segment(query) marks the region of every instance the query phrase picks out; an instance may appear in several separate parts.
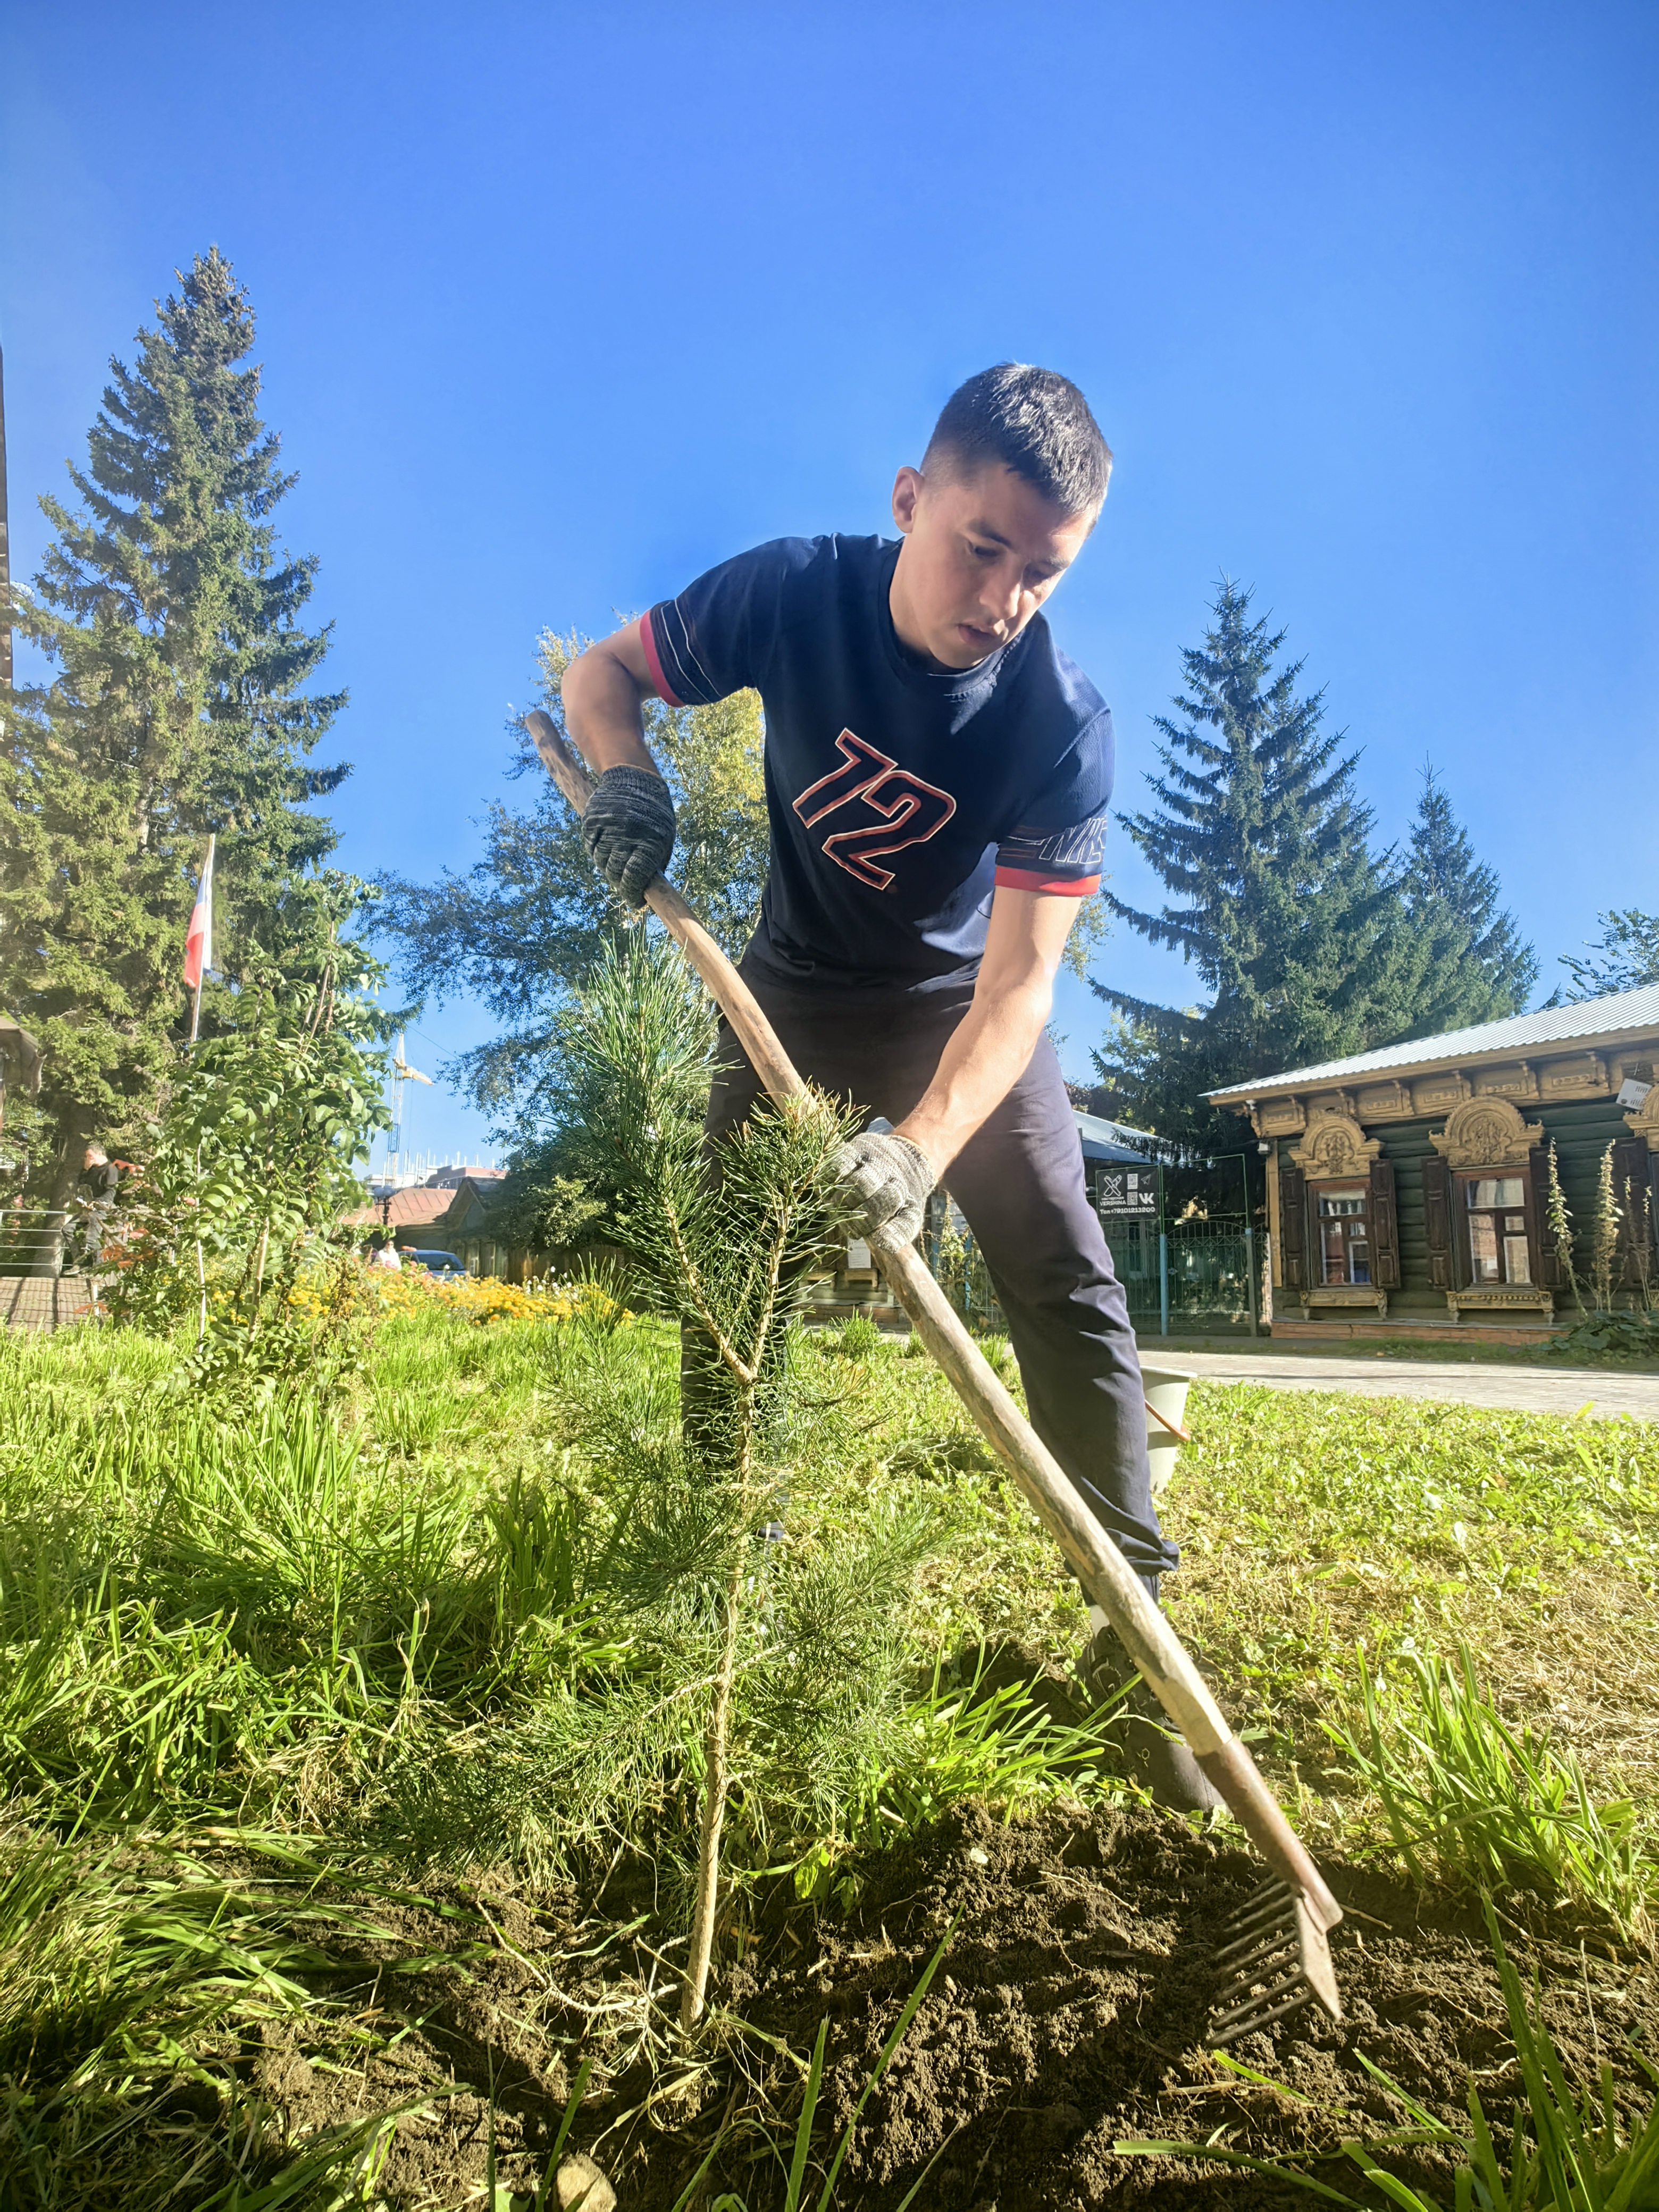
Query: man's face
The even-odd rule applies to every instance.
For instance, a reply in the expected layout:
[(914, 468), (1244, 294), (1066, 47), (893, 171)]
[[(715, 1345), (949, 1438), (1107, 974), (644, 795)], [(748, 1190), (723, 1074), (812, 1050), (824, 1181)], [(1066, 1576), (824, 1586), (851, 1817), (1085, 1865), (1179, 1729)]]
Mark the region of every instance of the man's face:
[(905, 466), (899, 471), (892, 499), (894, 518), (904, 538), (890, 590), (890, 605), (896, 629), (904, 644), (945, 668), (967, 669), (1019, 635), (1081, 549), (1098, 514), (1066, 514), (1010, 469), (993, 464), (970, 474), (932, 474)]

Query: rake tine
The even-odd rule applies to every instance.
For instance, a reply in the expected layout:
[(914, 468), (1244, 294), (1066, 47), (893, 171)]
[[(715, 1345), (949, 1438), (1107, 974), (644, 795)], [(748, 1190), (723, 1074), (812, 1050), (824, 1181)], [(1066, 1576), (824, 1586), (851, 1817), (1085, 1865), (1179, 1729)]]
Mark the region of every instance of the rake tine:
[[(1293, 1917), (1288, 1898), (1281, 1907), (1276, 1907), (1271, 1917), (1264, 1914), (1254, 1916), (1252, 1923), (1215, 1954), (1217, 1965), (1224, 1964), (1237, 1954), (1242, 1954), (1261, 1942), (1271, 1942), (1293, 1932)], [(1229, 1926), (1238, 1929), (1240, 1923), (1236, 1919)]]
[(1215, 2016), (1215, 2025), (1218, 2027), (1226, 2027), (1259, 2007), (1274, 2002), (1294, 1990), (1301, 1989), (1304, 2000), (1309, 1995), (1298, 1966), (1292, 1966), (1280, 1978), (1257, 1994), (1249, 1996)]
[(1325, 1928), (1304, 1893), (1275, 1878), (1256, 1890), (1227, 1924), (1228, 1942), (1216, 1953), (1216, 1963), (1224, 1972), (1224, 1984), (1206, 2040), (1216, 2049), (1302, 2009), (1312, 2000), (1334, 2021), (1341, 2017)]
[[(1228, 1968), (1227, 1979), (1241, 1984), (1248, 1980), (1254, 1971), (1267, 1961), (1285, 1955), (1291, 1948), (1291, 1931), (1286, 1927), (1265, 1937), (1250, 1950), (1231, 1962)], [(1218, 1966), (1227, 1964), (1226, 1954), (1217, 1954), (1216, 1963)]]
[(1210, 2048), (1219, 2049), (1276, 2021), (1303, 2010), (1311, 2002), (1311, 1992), (1304, 1987), (1285, 2002), (1255, 2015), (1223, 2033), (1212, 2034), (1206, 2039)]

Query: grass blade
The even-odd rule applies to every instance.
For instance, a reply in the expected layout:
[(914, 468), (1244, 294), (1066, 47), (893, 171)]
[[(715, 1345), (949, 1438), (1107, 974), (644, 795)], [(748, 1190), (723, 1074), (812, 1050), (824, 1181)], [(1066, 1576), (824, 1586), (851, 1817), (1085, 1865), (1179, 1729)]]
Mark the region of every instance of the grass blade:
[(817, 2204), (816, 2212), (829, 2212), (836, 2181), (866, 2105), (884, 2075), (952, 1940), (963, 1908), (958, 1907), (937, 1948), (903, 2008), (872, 2074), (866, 2083), (838, 2145)]
[(820, 2024), (805, 2091), (803, 2107), (798, 2125), (787, 2189), (784, 2212), (798, 2212), (824, 2062), (829, 2022), (827, 2014)]

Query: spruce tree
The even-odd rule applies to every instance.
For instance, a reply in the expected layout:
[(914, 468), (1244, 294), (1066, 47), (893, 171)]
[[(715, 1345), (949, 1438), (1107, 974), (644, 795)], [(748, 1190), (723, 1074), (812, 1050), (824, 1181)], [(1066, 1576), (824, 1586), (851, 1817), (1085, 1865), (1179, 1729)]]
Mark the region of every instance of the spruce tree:
[(1411, 837), (1404, 895), (1405, 913), (1417, 942), (1413, 951), (1417, 974), (1410, 1035), (1424, 1037), (1510, 1016), (1523, 1011), (1538, 973), (1537, 954), (1521, 938), (1512, 914), (1498, 910), (1499, 884), (1493, 870), (1476, 860), (1468, 835), (1453, 814), (1449, 798), (1430, 767), (1425, 769), (1424, 787)]
[(339, 889), (316, 872), (336, 841), (329, 824), (304, 804), (337, 785), (347, 769), (309, 768), (305, 759), (344, 701), (302, 689), (327, 650), (328, 633), (302, 626), (316, 562), (279, 552), (272, 514), (295, 480), (278, 468), (279, 440), (260, 422), (252, 309), (217, 248), (198, 258), (138, 339), (132, 367), (114, 361), (83, 471), (70, 471), (80, 507), (41, 501), (57, 534), (31, 596), (20, 594), (17, 623), (57, 666), (52, 681), (13, 695), (0, 740), (5, 802), (0, 838), (0, 994), (43, 1042), (52, 1158), (36, 1182), (50, 1203), (62, 1204), (88, 1137), (130, 1145), (153, 1109), (187, 1017), (181, 957), (196, 876), (210, 830), (217, 833), (216, 933), (219, 965), (234, 975), (250, 945), (311, 951), (333, 928)]
[(1369, 847), (1372, 815), (1353, 793), (1357, 755), (1341, 751), (1342, 735), (1323, 731), (1323, 694), (1297, 695), (1302, 663), (1273, 667), (1285, 635), (1249, 617), (1250, 594), (1224, 580), (1203, 647), (1182, 652), (1188, 689), (1173, 702), (1180, 720), (1155, 717), (1164, 775), (1152, 782), (1158, 811), (1118, 817), (1178, 902), (1144, 913), (1108, 894), (1114, 913), (1152, 942), (1181, 951), (1211, 994), (1207, 1007), (1182, 1010), (1146, 1002), (1099, 981), (1091, 987), (1120, 1014), (1115, 1037), (1095, 1058), (1101, 1077), (1121, 1099), (1123, 1117), (1171, 1139), (1213, 1144), (1221, 1132), (1201, 1093), (1224, 1084), (1354, 1053), (1407, 1033), (1416, 967), (1395, 878)]

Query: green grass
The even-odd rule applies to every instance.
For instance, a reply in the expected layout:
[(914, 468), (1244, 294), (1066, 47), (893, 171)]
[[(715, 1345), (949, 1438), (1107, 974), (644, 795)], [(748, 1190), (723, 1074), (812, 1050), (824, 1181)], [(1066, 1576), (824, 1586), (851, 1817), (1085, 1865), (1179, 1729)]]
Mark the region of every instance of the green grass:
[[(694, 1843), (708, 1624), (635, 1601), (641, 1508), (673, 1445), (678, 1342), (660, 1326), (471, 1322), (432, 1313), (384, 1322), (366, 1374), (325, 1415), (301, 1399), (234, 1416), (184, 1388), (178, 1355), (137, 1335), (88, 1328), (0, 1343), (0, 1753), (8, 1797), (0, 1925), (0, 2200), (17, 2208), (163, 2203), (367, 2203), (387, 2142), (375, 2107), (350, 2136), (287, 2143), (248, 2083), (247, 2056), (273, 2020), (363, 2083), (391, 2029), (337, 2019), (313, 1969), (376, 1884), (417, 1887), (466, 1875), (533, 1896), (570, 1873), (645, 1869), (656, 1911), (672, 1923)], [(1632, 1930), (1650, 1907), (1654, 1698), (1659, 1692), (1659, 1446), (1650, 1428), (1200, 1384), (1168, 1514), (1187, 1561), (1170, 1586), (1173, 1614), (1303, 1823), (1330, 1842), (1403, 1854), (1423, 1879), (1522, 1878)], [(948, 1387), (914, 1346), (857, 1324), (793, 1339), (786, 1466), (803, 1467), (784, 1546), (768, 1549), (729, 1839), (728, 1959), (745, 1944), (751, 1906), (777, 1870), (830, 1909), (848, 1898), (854, 1850), (903, 1834), (967, 1794), (1005, 1807), (1115, 1790), (1099, 1742), (983, 1656), (1007, 1644), (1061, 1670), (1086, 1634), (1082, 1601), (1031, 1513), (997, 1471)], [(1462, 1644), (1480, 1654), (1478, 1674), (1443, 1663)]]
[[(386, 1323), (362, 1387), (322, 1415), (303, 1399), (233, 1412), (184, 1388), (174, 1356), (132, 1335), (88, 1329), (0, 1345), (0, 1744), (11, 1828), (0, 1856), (15, 1919), (0, 1926), (0, 2081), (10, 2081), (10, 2124), (0, 2128), (0, 2189), (9, 2207), (150, 2201), (180, 2065), (212, 2091), (156, 2202), (206, 2203), (240, 2172), (244, 2203), (355, 2198), (377, 2156), (374, 2133), (289, 2150), (248, 2101), (238, 2056), (276, 2011), (328, 2038), (292, 1968), (320, 1961), (308, 1914), (264, 1867), (213, 1874), (257, 1836), (290, 1836), (316, 1876), (331, 1863), (345, 1882), (487, 1877), (535, 1886), (603, 1869), (623, 1849), (647, 1864), (670, 1926), (694, 1847), (709, 1639), (702, 1620), (636, 1602), (643, 1499), (673, 1445), (678, 1343), (660, 1327), (490, 1326), (418, 1315)], [(975, 1606), (976, 1576), (1041, 1549), (1007, 1499), (985, 1492), (961, 1425), (926, 1367), (856, 1332), (833, 1346), (793, 1346), (800, 1384), (788, 1453), (830, 1472), (763, 1570), (768, 1577), (729, 1841), (728, 1944), (742, 1945), (750, 1878), (793, 1866), (801, 1894), (848, 1895), (848, 1854), (902, 1833), (969, 1792), (1007, 1803), (1109, 1789), (1097, 1740), (1053, 1719), (1016, 1683), (982, 1696), (939, 1674), (940, 1644), (981, 1638), (1018, 1600), (1001, 1586), (992, 1610)]]
[(1172, 1588), (1173, 1616), (1255, 1739), (1258, 1756), (1301, 1802), (1304, 1820), (1345, 1839), (1382, 1810), (1346, 1760), (1334, 1765), (1324, 1722), (1332, 1717), (1364, 1733), (1362, 1666), (1389, 1685), (1417, 1658), (1454, 1653), (1462, 1642), (1478, 1653), (1486, 1693), (1508, 1726), (1547, 1728), (1558, 1749), (1571, 1752), (1599, 1796), (1634, 1800), (1650, 1831), (1659, 1780), (1650, 1714), (1659, 1687), (1659, 1432), (1654, 1425), (1514, 1413), (1414, 1401), (1371, 1401), (1243, 1384), (1194, 1391), (1194, 1449), (1184, 1453), (1169, 1510), (1186, 1570)]
[(1478, 1683), (1473, 1655), (1464, 1644), (1454, 1666), (1416, 1653), (1405, 1663), (1405, 1695), (1384, 1700), (1369, 1669), (1362, 1667), (1363, 1735), (1340, 1722), (1327, 1722), (1327, 1730), (1382, 1807), (1391, 1845), (1415, 1877), (1439, 1877), (1478, 1890), (1510, 1884), (1534, 1891), (1548, 1902), (1566, 1899), (1591, 1909), (1626, 1938), (1638, 1942), (1650, 1936), (1654, 1865), (1635, 1840), (1636, 1810), (1630, 1800), (1598, 1801), (1571, 1751), (1559, 1750), (1541, 1729), (1505, 1724)]

